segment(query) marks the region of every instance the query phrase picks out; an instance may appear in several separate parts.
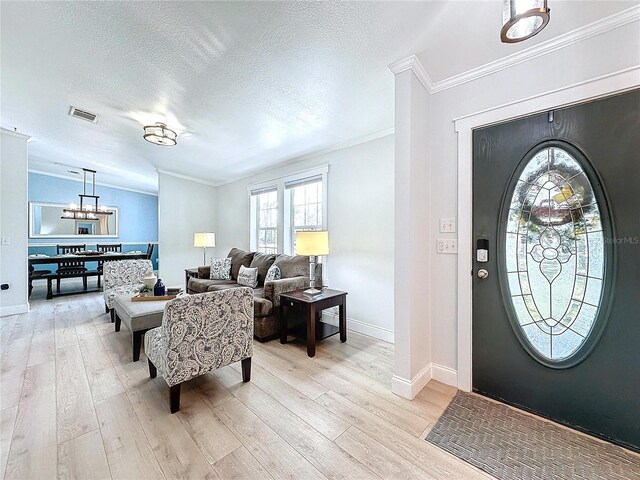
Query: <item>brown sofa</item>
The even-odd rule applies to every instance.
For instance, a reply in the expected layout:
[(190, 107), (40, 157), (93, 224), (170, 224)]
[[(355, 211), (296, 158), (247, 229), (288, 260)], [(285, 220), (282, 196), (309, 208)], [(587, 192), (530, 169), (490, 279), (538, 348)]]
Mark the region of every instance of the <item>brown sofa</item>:
[[(290, 256), (282, 254), (269, 254), (245, 251), (234, 247), (227, 256), (231, 258), (231, 280), (210, 280), (210, 266), (198, 266), (198, 276), (189, 279), (187, 289), (189, 293), (202, 293), (240, 287), (236, 282), (241, 265), (252, 268), (258, 268), (258, 284), (254, 291), (254, 336), (262, 342), (279, 336), (279, 321), (278, 314), (280, 302), (280, 294), (295, 290), (309, 287), (309, 256)], [(279, 266), (281, 273), (281, 279), (264, 283), (264, 279), (268, 270), (274, 264)], [(322, 285), (322, 267), (320, 263), (316, 267), (316, 285)]]

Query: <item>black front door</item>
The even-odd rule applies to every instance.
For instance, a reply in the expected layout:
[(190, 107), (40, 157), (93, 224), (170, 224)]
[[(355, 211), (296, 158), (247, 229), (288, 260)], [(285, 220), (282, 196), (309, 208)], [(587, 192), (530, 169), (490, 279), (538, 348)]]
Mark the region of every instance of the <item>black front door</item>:
[(559, 422), (640, 450), (640, 89), (606, 98), (473, 131), (474, 163), (473, 391), (540, 414)]

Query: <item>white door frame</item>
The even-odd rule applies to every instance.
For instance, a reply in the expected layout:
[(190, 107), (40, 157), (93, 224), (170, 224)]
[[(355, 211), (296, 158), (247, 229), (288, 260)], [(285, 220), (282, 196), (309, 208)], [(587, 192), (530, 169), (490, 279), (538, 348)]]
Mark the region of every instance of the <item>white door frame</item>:
[(473, 167), (472, 156), (473, 152), (472, 137), (473, 129), (541, 112), (614, 94), (640, 86), (640, 65), (514, 102), (455, 119), (454, 124), (458, 142), (458, 240), (459, 244), (458, 263), (458, 306), (457, 370), (458, 388), (464, 391), (472, 391), (472, 281), (471, 272), (473, 267), (472, 258), (472, 205)]

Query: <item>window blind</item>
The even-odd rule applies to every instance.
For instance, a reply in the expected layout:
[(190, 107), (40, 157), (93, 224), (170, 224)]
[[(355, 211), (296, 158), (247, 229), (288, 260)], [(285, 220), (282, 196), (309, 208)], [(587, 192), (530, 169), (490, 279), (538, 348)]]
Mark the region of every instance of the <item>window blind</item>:
[(285, 182), (285, 189), (289, 189), (305, 185), (321, 182), (323, 178), (322, 174), (312, 176), (303, 178), (289, 181)]

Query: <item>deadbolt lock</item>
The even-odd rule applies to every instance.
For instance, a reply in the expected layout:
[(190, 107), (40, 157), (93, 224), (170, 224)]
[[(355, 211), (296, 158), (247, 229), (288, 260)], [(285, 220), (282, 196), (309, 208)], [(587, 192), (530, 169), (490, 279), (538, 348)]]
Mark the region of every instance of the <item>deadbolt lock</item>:
[(479, 269), (477, 273), (477, 276), (482, 279), (484, 279), (488, 277), (489, 276), (489, 272), (485, 269)]

